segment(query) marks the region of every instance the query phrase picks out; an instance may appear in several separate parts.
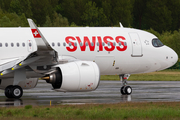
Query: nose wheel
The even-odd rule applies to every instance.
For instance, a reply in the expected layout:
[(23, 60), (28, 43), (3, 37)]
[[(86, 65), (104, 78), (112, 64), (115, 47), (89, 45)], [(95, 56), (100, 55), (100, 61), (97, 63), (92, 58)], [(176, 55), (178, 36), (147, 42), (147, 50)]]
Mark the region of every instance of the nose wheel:
[(124, 74), (126, 75), (119, 75), (120, 78), (122, 82), (122, 86), (120, 90), (120, 93), (123, 95), (130, 95), (132, 92), (132, 88), (129, 86), (127, 86), (127, 79), (128, 79), (130, 75), (128, 74)]
[(12, 85), (8, 86), (5, 88), (5, 96), (8, 98), (14, 98), (18, 99), (23, 95), (23, 91), (21, 87), (17, 85), (14, 86)]
[(121, 94), (124, 95), (130, 95), (132, 92), (132, 88), (129, 86), (122, 86), (120, 90)]

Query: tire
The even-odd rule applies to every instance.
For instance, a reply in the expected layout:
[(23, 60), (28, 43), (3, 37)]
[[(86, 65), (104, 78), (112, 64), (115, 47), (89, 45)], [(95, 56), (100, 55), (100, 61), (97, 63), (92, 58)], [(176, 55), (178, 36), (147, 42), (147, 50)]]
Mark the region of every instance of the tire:
[(16, 85), (14, 86), (13, 86), (12, 90), (12, 94), (13, 98), (18, 99), (22, 97), (23, 93), (23, 91), (21, 87), (17, 85)]
[(132, 93), (132, 88), (130, 86), (126, 86), (125, 88), (125, 92), (128, 96), (129, 95)]
[(125, 90), (124, 92), (124, 87), (126, 86), (122, 86), (120, 90), (120, 91), (122, 95), (126, 95)]
[(5, 90), (5, 96), (8, 98), (13, 98), (12, 93), (12, 89), (13, 87), (14, 86), (10, 85), (6, 87)]

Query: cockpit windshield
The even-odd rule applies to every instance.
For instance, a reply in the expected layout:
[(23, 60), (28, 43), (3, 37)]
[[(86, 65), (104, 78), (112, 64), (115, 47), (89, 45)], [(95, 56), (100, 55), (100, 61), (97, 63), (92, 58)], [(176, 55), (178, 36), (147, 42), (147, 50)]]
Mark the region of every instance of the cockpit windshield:
[(163, 44), (159, 39), (155, 38), (152, 40), (152, 44), (154, 47), (158, 47), (165, 46)]

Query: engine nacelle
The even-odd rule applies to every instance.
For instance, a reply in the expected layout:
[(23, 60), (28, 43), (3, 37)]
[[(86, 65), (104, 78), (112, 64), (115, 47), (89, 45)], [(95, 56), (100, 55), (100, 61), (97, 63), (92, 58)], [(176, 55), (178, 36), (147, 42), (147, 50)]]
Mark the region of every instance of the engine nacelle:
[[(30, 78), (28, 79), (27, 79), (23, 81), (21, 81), (18, 85), (22, 87), (24, 89), (30, 89), (36, 87), (38, 80), (37, 78)], [(5, 89), (7, 86), (12, 85), (13, 85), (14, 78), (7, 78), (5, 79), (1, 79), (0, 82), (0, 89)]]
[(98, 87), (100, 79), (100, 72), (98, 67), (96, 63), (88, 61), (74, 61), (76, 62), (72, 62), (64, 64), (60, 64), (55, 66), (57, 68), (57, 72), (49, 75), (43, 78), (44, 79), (49, 83), (51, 83), (54, 89), (58, 91), (60, 91), (67, 92), (67, 91), (71, 92), (86, 91), (90, 91), (94, 90)]

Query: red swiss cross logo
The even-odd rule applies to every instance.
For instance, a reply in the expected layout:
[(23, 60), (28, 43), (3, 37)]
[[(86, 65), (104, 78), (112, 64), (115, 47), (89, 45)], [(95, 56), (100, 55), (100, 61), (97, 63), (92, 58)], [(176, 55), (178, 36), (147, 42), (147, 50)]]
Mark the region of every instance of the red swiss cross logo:
[(32, 33), (35, 39), (36, 38), (41, 38), (40, 34), (39, 34), (37, 29), (31, 29)]

